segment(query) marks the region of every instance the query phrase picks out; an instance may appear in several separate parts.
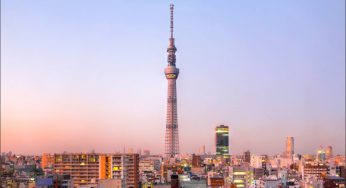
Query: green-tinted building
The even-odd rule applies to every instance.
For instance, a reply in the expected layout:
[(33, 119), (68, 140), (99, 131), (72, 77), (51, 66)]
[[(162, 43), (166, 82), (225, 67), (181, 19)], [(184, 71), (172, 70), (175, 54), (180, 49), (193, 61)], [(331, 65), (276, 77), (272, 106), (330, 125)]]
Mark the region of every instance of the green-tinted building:
[(215, 138), (216, 154), (217, 156), (221, 156), (227, 158), (229, 157), (229, 127), (224, 125), (220, 125), (215, 128)]

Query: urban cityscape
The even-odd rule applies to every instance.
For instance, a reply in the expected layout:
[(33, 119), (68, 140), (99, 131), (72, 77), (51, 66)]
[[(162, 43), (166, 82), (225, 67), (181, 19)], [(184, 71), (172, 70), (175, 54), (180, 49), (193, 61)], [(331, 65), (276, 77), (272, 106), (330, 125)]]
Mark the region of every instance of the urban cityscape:
[[(82, 119), (88, 116), (99, 116), (93, 112), (85, 116), (77, 117), (77, 122), (82, 122), (86, 127), (76, 127), (70, 126), (62, 128), (49, 121), (37, 126), (16, 128), (16, 124), (22, 120), (13, 120), (16, 108), (8, 107), (6, 101), (11, 99), (8, 93), (3, 100), (6, 104), (2, 104), (1, 119), (2, 124), (1, 139), (1, 186), (5, 188), (19, 187), (28, 188), (157, 188), (170, 187), (174, 188), (183, 187), (189, 188), (218, 187), (236, 188), (240, 187), (259, 188), (323, 188), (346, 187), (345, 122), (345, 114), (341, 115), (341, 128), (331, 125), (325, 125), (329, 131), (334, 131), (332, 135), (319, 127), (318, 118), (314, 116), (316, 127), (307, 127), (305, 133), (299, 134), (295, 130), (300, 125), (276, 125), (279, 129), (271, 129), (267, 127), (251, 128), (243, 128), (248, 132), (240, 131), (239, 126), (231, 120), (221, 123), (223, 119), (215, 120), (211, 130), (206, 130), (211, 137), (202, 137), (205, 127), (198, 125), (200, 120), (189, 124), (181, 123), (180, 117), (187, 118), (179, 102), (181, 96), (188, 95), (188, 91), (182, 90), (178, 78), (183, 79), (185, 74), (191, 74), (183, 69), (189, 62), (180, 62), (178, 51), (185, 51), (179, 47), (180, 43), (190, 43), (187, 36), (182, 40), (175, 38), (184, 32), (178, 23), (184, 18), (183, 9), (179, 9), (180, 3), (161, 2), (159, 7), (166, 17), (162, 18), (168, 27), (161, 28), (168, 40), (168, 47), (153, 54), (166, 52), (166, 63), (158, 64), (150, 68), (160, 71), (161, 78), (160, 82), (165, 83), (164, 100), (160, 100), (163, 108), (155, 109), (155, 112), (165, 114), (165, 119), (159, 116), (165, 124), (147, 127), (144, 116), (148, 113), (138, 110), (139, 114), (130, 114), (127, 118), (142, 121), (141, 130), (125, 123), (114, 129), (102, 125), (103, 120), (97, 124)], [(150, 90), (153, 85), (148, 85), (142, 90), (136, 90), (132, 96), (135, 110), (140, 103), (135, 104), (137, 100), (145, 100), (147, 94), (142, 91)], [(59, 106), (37, 110), (34, 102), (23, 105), (43, 114), (47, 111), (59, 114)], [(56, 100), (65, 108), (71, 108), (72, 117), (85, 112), (88, 105), (75, 108), (66, 106), (64, 102)], [(150, 77), (139, 67), (133, 67), (132, 73), (144, 80)], [(2, 64), (9, 72), (2, 71), (5, 75), (6, 89), (10, 85), (16, 85), (16, 81), (10, 82), (7, 76), (11, 70), (3, 64), (8, 64), (2, 57)], [(35, 122), (48, 117), (39, 115), (34, 117), (31, 112), (21, 111), (17, 114), (26, 115)], [(146, 44), (135, 42), (134, 50), (146, 53)], [(184, 84), (194, 84), (186, 87), (208, 84), (199, 79)], [(204, 100), (188, 104), (196, 108), (204, 108)], [(345, 99), (335, 99), (337, 104), (345, 110)], [(111, 150), (98, 147), (102, 143), (107, 143), (116, 149)], [(7, 1), (1, 8), (7, 11), (14, 5)], [(43, 104), (49, 95), (36, 93)], [(106, 114), (107, 109), (95, 107), (95, 111)], [(257, 113), (262, 113), (263, 118), (270, 118), (274, 116), (263, 113), (256, 108)], [(208, 113), (222, 113), (220, 109), (208, 109)], [(198, 72), (202, 64), (195, 64), (192, 70)], [(100, 89), (90, 85), (92, 95)], [(6, 21), (4, 27), (16, 27), (20, 28)], [(77, 106), (83, 96), (74, 97)], [(343, 6), (342, 10), (345, 15), (345, 2), (337, 1)], [(298, 116), (309, 116), (309, 113), (299, 114), (303, 111), (297, 111)], [(235, 139), (241, 140), (244, 145), (236, 145)], [(32, 94), (24, 91), (13, 96)], [(96, 99), (90, 103), (107, 100), (106, 95), (104, 99)], [(264, 140), (268, 140), (267, 146), (259, 146)], [(148, 111), (155, 105), (148, 101)], [(124, 53), (129, 56), (135, 56), (137, 52)], [(345, 97), (345, 88), (343, 84), (341, 95)], [(87, 85), (98, 84), (89, 79)], [(121, 114), (122, 109), (114, 117), (127, 116)], [(117, 139), (127, 140), (115, 145)], [(194, 118), (202, 118), (203, 114), (196, 114)], [(186, 134), (186, 126), (190, 126), (190, 133)], [(15, 5), (20, 12), (24, 6)], [(87, 135), (79, 138), (76, 132)], [(6, 17), (1, 19), (9, 19), (9, 13), (5, 12)], [(122, 70), (112, 70), (115, 75)], [(97, 72), (97, 77), (107, 76)], [(107, 82), (107, 87), (113, 87), (111, 82)], [(345, 56), (341, 66), (345, 68)], [(60, 79), (64, 81), (66, 75), (61, 75)], [(52, 86), (58, 80), (51, 79)], [(115, 108), (123, 108), (119, 102)], [(136, 95), (143, 95), (143, 98), (137, 99)], [(247, 136), (253, 140), (240, 139)], [(67, 121), (76, 121), (66, 116)], [(154, 129), (162, 130), (157, 135)], [(203, 56), (205, 52), (201, 52), (196, 56)], [(122, 129), (134, 131), (125, 133)], [(4, 38), (10, 34), (6, 30)], [(345, 77), (345, 69), (340, 73)], [(345, 30), (345, 17), (342, 23)], [(102, 66), (101, 61), (94, 65)], [(141, 30), (137, 29), (138, 35), (141, 35)], [(123, 88), (133, 89), (130, 85)], [(345, 51), (345, 39), (342, 46)], [(148, 55), (140, 58), (152, 58)], [(313, 137), (314, 141), (309, 141), (309, 137)], [(143, 142), (143, 145), (131, 144)], [(208, 26), (202, 25), (198, 30)], [(294, 121), (283, 119), (289, 123)], [(53, 71), (60, 68), (52, 67)], [(271, 106), (267, 101), (264, 105)], [(209, 75), (199, 75), (205, 78)], [(269, 150), (259, 150), (260, 147)], [(185, 148), (195, 148), (193, 151)], [(55, 142), (61, 144), (56, 147)], [(278, 99), (273, 97), (273, 102)], [(190, 102), (184, 98), (184, 102)], [(239, 107), (239, 111), (245, 108)], [(309, 146), (311, 150), (305, 150)], [(20, 104), (22, 99), (18, 99)]]

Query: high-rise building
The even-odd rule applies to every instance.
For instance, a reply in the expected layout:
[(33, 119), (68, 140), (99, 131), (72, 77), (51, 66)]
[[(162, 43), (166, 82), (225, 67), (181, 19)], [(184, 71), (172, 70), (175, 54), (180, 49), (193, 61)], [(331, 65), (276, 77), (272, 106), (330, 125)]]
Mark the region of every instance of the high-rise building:
[(199, 153), (198, 151), (199, 155), (205, 155), (206, 153), (205, 149), (205, 145), (201, 146), (199, 149)]
[(286, 140), (286, 151), (285, 153), (287, 158), (293, 159), (294, 149), (294, 138), (292, 137), (287, 137)]
[(176, 83), (179, 73), (179, 69), (175, 66), (176, 61), (176, 57), (175, 53), (177, 50), (175, 46), (173, 35), (173, 12), (174, 6), (172, 3), (170, 6), (170, 32), (169, 45), (167, 49), (168, 55), (168, 64), (164, 71), (166, 78), (168, 81), (167, 111), (166, 122), (165, 145), (165, 158), (172, 158), (176, 157), (179, 153), (179, 139), (178, 130), (177, 107), (177, 102)]
[(323, 162), (322, 163), (326, 161), (326, 152), (321, 146), (320, 149), (317, 150), (316, 160), (319, 162)]
[(333, 157), (333, 150), (332, 146), (327, 146), (326, 149), (325, 154), (326, 152), (326, 158), (327, 160)]
[(229, 157), (229, 127), (224, 125), (220, 125), (215, 128), (215, 141), (216, 155), (218, 156)]
[(244, 161), (245, 162), (250, 164), (251, 160), (251, 154), (249, 150), (248, 150), (246, 151), (245, 151), (243, 155)]
[(265, 175), (269, 175), (270, 173), (268, 168), (269, 164), (269, 160), (267, 155), (262, 155), (260, 156), (262, 160), (262, 164), (261, 165), (263, 170), (264, 168), (264, 173)]

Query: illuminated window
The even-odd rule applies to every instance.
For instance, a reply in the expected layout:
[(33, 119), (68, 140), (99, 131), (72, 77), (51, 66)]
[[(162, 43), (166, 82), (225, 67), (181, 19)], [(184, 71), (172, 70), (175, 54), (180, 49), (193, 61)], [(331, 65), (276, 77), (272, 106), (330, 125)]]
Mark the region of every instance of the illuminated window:
[(96, 162), (96, 158), (94, 157), (90, 157), (89, 160), (91, 162)]
[(243, 183), (244, 181), (245, 180), (238, 179), (233, 181), (235, 182), (233, 183)]
[(235, 172), (232, 174), (237, 175), (245, 175), (247, 173), (245, 172)]

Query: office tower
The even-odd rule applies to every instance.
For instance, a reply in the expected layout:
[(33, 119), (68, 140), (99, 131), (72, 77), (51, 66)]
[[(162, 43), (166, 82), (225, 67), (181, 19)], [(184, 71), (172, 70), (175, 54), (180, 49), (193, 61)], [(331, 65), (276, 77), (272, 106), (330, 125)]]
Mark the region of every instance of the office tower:
[(215, 139), (216, 155), (218, 156), (229, 157), (229, 128), (228, 126), (220, 125), (215, 128)]
[(285, 153), (287, 158), (293, 159), (294, 149), (294, 138), (292, 137), (287, 137), (286, 142), (286, 151)]
[(333, 150), (332, 146), (327, 146), (326, 149), (325, 154), (326, 152), (326, 158), (327, 160), (333, 157)]
[(176, 157), (179, 153), (179, 139), (178, 131), (177, 108), (177, 102), (176, 85), (176, 81), (178, 77), (179, 73), (179, 69), (175, 66), (176, 61), (176, 57), (175, 53), (177, 50), (175, 46), (173, 35), (173, 10), (174, 6), (172, 3), (170, 6), (170, 32), (169, 45), (167, 49), (168, 55), (168, 64), (164, 71), (166, 78), (168, 81), (167, 111), (166, 122), (165, 145), (165, 158), (172, 158)]
[(268, 166), (269, 160), (267, 155), (263, 155), (259, 156), (261, 157), (262, 164), (261, 162), (262, 166), (263, 171), (264, 169), (264, 174), (268, 176), (269, 174), (269, 169), (268, 168), (269, 164)]
[(316, 160), (319, 162), (325, 162), (326, 158), (326, 152), (321, 146), (320, 149), (317, 150)]
[(205, 149), (205, 145), (204, 145), (200, 147), (199, 150), (199, 155), (205, 155), (206, 154)]
[(251, 155), (249, 150), (248, 150), (244, 152), (243, 157), (244, 158), (244, 162), (249, 163), (251, 162)]

